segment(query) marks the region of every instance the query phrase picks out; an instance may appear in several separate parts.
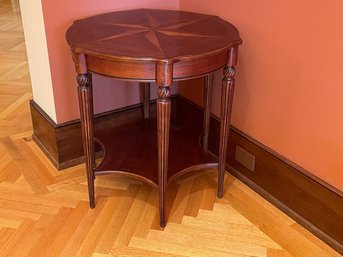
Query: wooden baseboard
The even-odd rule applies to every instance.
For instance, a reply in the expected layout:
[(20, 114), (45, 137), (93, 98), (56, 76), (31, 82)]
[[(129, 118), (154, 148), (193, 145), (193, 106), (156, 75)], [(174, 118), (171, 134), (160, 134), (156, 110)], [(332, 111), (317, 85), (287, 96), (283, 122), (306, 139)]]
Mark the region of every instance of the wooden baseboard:
[[(337, 251), (343, 254), (343, 239), (342, 226), (343, 218), (342, 214), (343, 206), (343, 201), (342, 192), (337, 189), (333, 190), (331, 186), (327, 187), (319, 181), (316, 181), (314, 177), (309, 176), (302, 170), (298, 170), (292, 163), (284, 157), (280, 158), (280, 155), (276, 154), (267, 147), (246, 135), (242, 132), (235, 128), (230, 129), (228, 152), (227, 155), (227, 170), (233, 175), (292, 218), (330, 246)], [(235, 154), (237, 146), (242, 148), (251, 154), (255, 156), (255, 167), (253, 172), (235, 160)], [(218, 155), (219, 122), (215, 117), (211, 119), (209, 150)]]
[[(342, 219), (343, 201), (342, 192), (337, 189), (332, 188), (313, 177), (309, 176), (309, 172), (305, 171), (291, 162), (235, 128), (231, 128), (228, 149), (228, 171), (250, 187), (333, 248), (343, 255), (343, 246)], [(31, 101), (31, 109), (34, 131), (33, 139), (59, 170), (83, 162), (83, 154), (79, 120), (56, 125), (35, 102)], [(99, 115), (95, 119), (95, 133), (100, 132), (106, 129), (115, 127), (128, 121), (142, 118), (141, 104)], [(177, 118), (181, 122), (199, 122), (202, 118), (202, 109), (182, 97), (178, 97), (173, 100), (177, 109), (184, 110), (178, 113)], [(237, 145), (255, 156), (255, 167), (254, 171), (249, 170), (235, 160), (235, 150)], [(218, 154), (219, 123), (217, 117), (212, 117), (210, 127), (209, 150), (215, 154)], [(151, 112), (155, 109), (153, 104)]]
[[(57, 124), (32, 100), (30, 102), (31, 114), (33, 125), (33, 139), (58, 170), (61, 170), (81, 163), (84, 161), (82, 140), (80, 124), (79, 120), (70, 121), (65, 123)], [(94, 122), (95, 123), (94, 127), (95, 133), (116, 127), (126, 122), (140, 118), (142, 114), (141, 108), (141, 104), (135, 105), (96, 115)]]
[[(75, 120), (59, 124), (56, 124), (42, 109), (38, 104), (31, 100), (30, 103), (31, 115), (33, 126), (33, 139), (58, 170), (61, 170), (81, 163), (84, 161), (82, 140), (80, 124), (80, 120)], [(94, 124), (94, 132), (97, 134), (109, 129), (112, 129), (125, 123), (142, 118), (143, 116), (142, 103), (133, 105), (107, 112), (95, 115)], [(152, 112), (156, 111), (155, 99), (153, 100), (150, 110)], [(176, 97), (171, 95), (172, 103), (176, 102)], [(175, 113), (175, 104), (172, 107), (172, 113)], [(98, 152), (102, 150), (98, 147), (96, 149)]]

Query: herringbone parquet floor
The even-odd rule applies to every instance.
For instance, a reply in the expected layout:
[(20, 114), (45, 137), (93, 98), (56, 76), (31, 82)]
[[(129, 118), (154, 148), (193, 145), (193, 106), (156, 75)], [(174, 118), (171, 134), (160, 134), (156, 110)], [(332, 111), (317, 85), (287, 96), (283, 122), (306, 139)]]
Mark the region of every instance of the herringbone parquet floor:
[(242, 257), (314, 257), (341, 256), (325, 244), (230, 175), (226, 176), (226, 192), (223, 200), (218, 200), (215, 195), (216, 181), (215, 173), (210, 170), (192, 176), (184, 177), (171, 186), (168, 195), (169, 222), (163, 231), (158, 226), (158, 215), (157, 211), (158, 193), (151, 187), (133, 179), (117, 176), (104, 176), (96, 179), (96, 209), (88, 209), (86, 181), (83, 164), (60, 172), (56, 171), (31, 138), (32, 131), (29, 112), (28, 101), (32, 96), (30, 86), (23, 34), (19, 12), (15, 3), (8, 0), (0, 0), (0, 256), (36, 257), (43, 256), (92, 256), (96, 257), (115, 256), (209, 256)]

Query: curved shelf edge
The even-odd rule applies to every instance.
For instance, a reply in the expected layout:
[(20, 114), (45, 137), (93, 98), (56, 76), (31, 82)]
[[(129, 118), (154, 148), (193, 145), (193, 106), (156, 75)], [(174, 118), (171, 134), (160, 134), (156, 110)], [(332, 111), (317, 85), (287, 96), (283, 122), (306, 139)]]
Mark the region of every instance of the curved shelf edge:
[(157, 189), (158, 189), (158, 184), (157, 184), (153, 181), (141, 175), (134, 173), (130, 171), (124, 171), (110, 170), (108, 171), (96, 171), (95, 170), (94, 175), (108, 175), (106, 174), (115, 175), (123, 175), (134, 178), (135, 179), (140, 180), (148, 184)]
[(178, 178), (188, 173), (198, 169), (200, 170), (203, 169), (216, 168), (217, 170), (218, 164), (219, 163), (202, 163), (204, 164), (199, 164), (188, 167), (178, 172), (174, 175), (168, 179), (167, 183), (167, 187), (169, 185)]
[[(95, 170), (94, 175), (108, 175), (106, 174), (115, 175), (124, 175), (144, 182), (150, 185), (155, 189), (159, 189), (159, 184), (150, 179), (138, 174), (131, 171), (125, 171), (109, 170), (107, 171), (96, 171)], [(167, 186), (168, 186), (174, 181), (178, 178), (182, 176), (195, 170), (210, 169), (210, 168), (215, 169), (218, 167), (218, 163), (202, 163), (204, 164), (199, 164), (188, 167), (178, 172), (167, 180)]]

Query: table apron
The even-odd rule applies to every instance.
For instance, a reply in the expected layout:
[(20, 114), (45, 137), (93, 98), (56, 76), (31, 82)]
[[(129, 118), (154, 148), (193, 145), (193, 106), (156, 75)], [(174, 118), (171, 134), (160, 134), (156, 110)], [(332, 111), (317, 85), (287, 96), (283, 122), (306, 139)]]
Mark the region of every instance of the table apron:
[[(157, 61), (151, 60), (138, 60), (140, 61), (106, 59), (98, 56), (87, 55), (86, 57), (87, 67), (88, 71), (103, 75), (125, 80), (150, 81), (156, 81), (156, 65)], [(219, 69), (227, 65), (229, 57), (228, 51), (224, 51), (210, 56), (202, 57), (178, 61), (174, 62), (173, 67), (173, 80), (178, 81), (203, 76)]]

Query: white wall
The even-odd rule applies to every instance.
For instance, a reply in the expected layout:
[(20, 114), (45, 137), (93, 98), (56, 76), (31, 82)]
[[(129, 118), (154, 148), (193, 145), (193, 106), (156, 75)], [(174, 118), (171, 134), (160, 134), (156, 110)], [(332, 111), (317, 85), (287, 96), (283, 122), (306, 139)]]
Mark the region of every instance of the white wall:
[(34, 101), (47, 113), (50, 118), (56, 122), (56, 114), (51, 75), (46, 39), (44, 23), (41, 0), (20, 0), (20, 5), (26, 43), (29, 65)]

